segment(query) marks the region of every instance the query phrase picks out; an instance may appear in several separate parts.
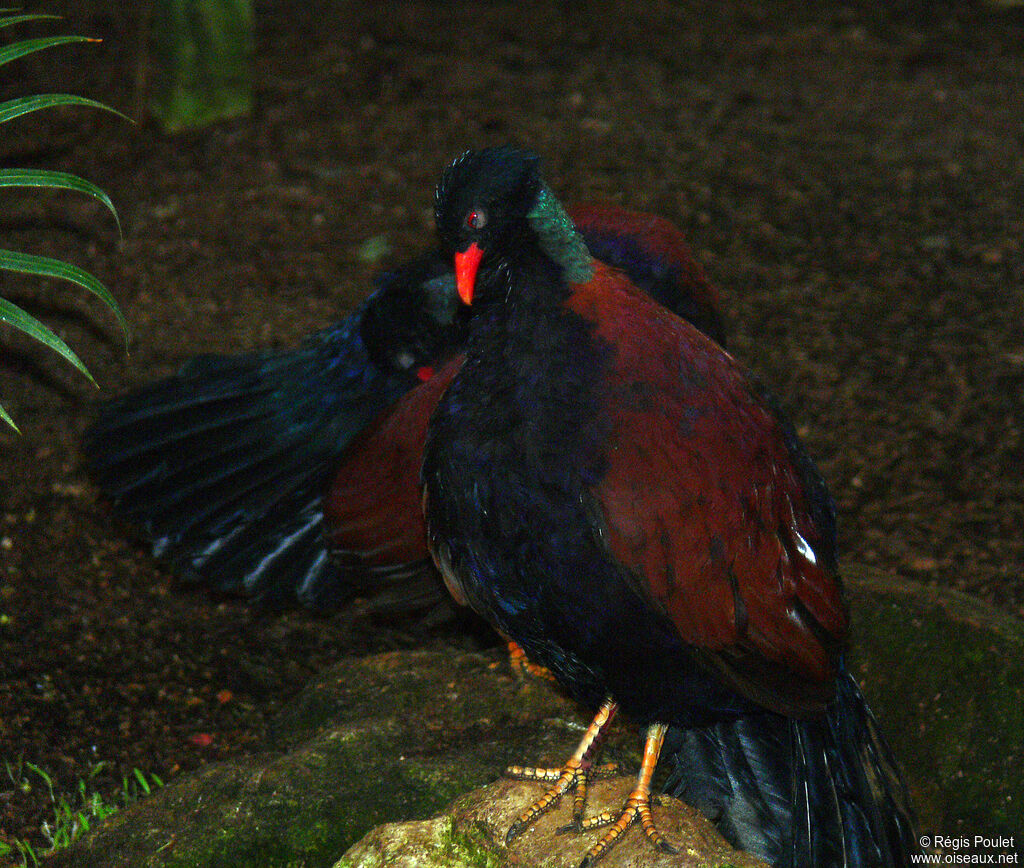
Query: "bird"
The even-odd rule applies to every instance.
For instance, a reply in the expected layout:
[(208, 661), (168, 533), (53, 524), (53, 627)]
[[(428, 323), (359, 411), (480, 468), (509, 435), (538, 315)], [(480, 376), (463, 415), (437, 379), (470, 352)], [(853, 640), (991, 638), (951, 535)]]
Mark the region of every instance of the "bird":
[[(421, 467), (422, 501), (430, 553), (450, 592), (518, 645), (595, 716), (577, 749), (561, 769), (511, 768), (510, 774), (551, 784), (507, 831), (510, 842), (570, 792), (576, 793), (569, 830), (611, 827), (583, 858), (583, 867), (596, 863), (633, 824), (639, 824), (657, 849), (673, 851), (650, 813), (655, 769), (667, 770), (663, 792), (693, 801), (733, 845), (757, 854), (776, 867), (905, 866), (915, 851), (913, 814), (904, 782), (844, 658), (850, 621), (837, 565), (835, 511), (827, 487), (772, 395), (717, 343), (593, 256), (541, 173), (539, 156), (524, 148), (508, 145), (467, 151), (444, 169), (435, 193), (435, 214), (441, 249), (452, 259), (460, 299), (472, 310), (463, 361), (443, 371), (443, 393), (421, 398), (431, 409)], [(622, 811), (585, 817), (585, 793), (608, 722), (621, 712), (645, 731), (642, 765)]]
[[(434, 376), (412, 388), (356, 437), (333, 472), (323, 503), (327, 543), (336, 564), (345, 574), (345, 584), (374, 592), (377, 602), (384, 600), (382, 589), (420, 589), (420, 603), (429, 600), (433, 607), (420, 619), (437, 620), (439, 611), (447, 614), (432, 593), (449, 602), (429, 555), (420, 500), (419, 475), (428, 422), (434, 406), (462, 362), (461, 352), (437, 368)], [(655, 302), (685, 318), (722, 347), (726, 342), (726, 330), (716, 291), (678, 227), (665, 218), (604, 202), (583, 202), (570, 207), (570, 214), (592, 256), (623, 272)], [(456, 298), (452, 273), (452, 297)]]
[[(429, 252), (375, 278), (375, 291), (342, 321), (308, 336), (297, 348), (230, 355), (201, 355), (190, 360), (175, 374), (107, 403), (84, 436), (82, 446), (91, 475), (120, 516), (137, 525), (151, 544), (154, 555), (168, 558), (182, 579), (224, 592), (246, 594), (262, 605), (273, 609), (297, 602), (315, 610), (333, 610), (350, 599), (356, 591), (340, 580), (324, 541), (322, 500), (326, 479), (351, 440), (408, 389), (433, 375), (433, 365), (457, 351), (466, 331), (458, 304), (450, 266)], [(415, 588), (407, 596), (414, 607)]]
[[(436, 391), (435, 374), (457, 357), (465, 341), (468, 312), (458, 300), (451, 260), (431, 248), (406, 264), (378, 275), (372, 295), (341, 321), (306, 338), (297, 348), (194, 358), (174, 375), (108, 402), (84, 436), (83, 451), (93, 478), (114, 509), (150, 540), (154, 555), (167, 559), (184, 581), (248, 597), (265, 609), (298, 603), (318, 612), (331, 612), (359, 596), (365, 613), (427, 629), (450, 622), (454, 607), (428, 557), (419, 498), (419, 467), (427, 420), (392, 416), (396, 401), (419, 386)], [(725, 328), (716, 291), (677, 228), (666, 219), (606, 203), (587, 202), (572, 209), (596, 256), (626, 271), (637, 285), (724, 344)], [(377, 436), (384, 429), (395, 442)]]

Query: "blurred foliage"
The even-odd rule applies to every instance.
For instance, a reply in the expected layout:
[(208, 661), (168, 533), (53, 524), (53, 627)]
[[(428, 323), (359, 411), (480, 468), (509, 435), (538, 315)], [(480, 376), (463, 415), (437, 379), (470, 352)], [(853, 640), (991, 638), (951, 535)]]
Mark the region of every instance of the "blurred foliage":
[[(17, 272), (67, 281), (78, 285), (101, 298), (115, 314), (127, 338), (127, 324), (113, 296), (99, 280), (79, 267), (54, 259), (0, 248), (0, 271)], [(113, 204), (105, 192), (91, 182), (66, 172), (13, 168), (0, 169), (0, 188), (38, 188), (67, 190), (90, 196), (100, 202), (118, 219)], [(48, 327), (19, 306), (0, 296), (0, 322), (19, 330), (58, 353), (94, 383), (91, 374), (70, 347)], [(94, 100), (63, 93), (30, 95), (11, 99), (0, 103), (0, 126), (26, 114), (42, 109), (63, 106), (84, 106), (114, 111)], [(97, 40), (79, 36), (49, 36), (22, 40), (0, 47), (0, 66), (41, 50), (77, 42), (93, 42)], [(0, 29), (27, 22), (54, 19), (58, 16), (31, 14), (1, 15), (15, 10), (0, 9)], [(11, 416), (0, 405), (0, 420), (18, 430)]]
[(251, 0), (154, 0), (151, 23), (153, 80), (150, 93), (149, 108), (151, 114), (167, 132), (198, 128), (219, 121), (249, 114), (253, 106), (253, 89), (254, 21)]

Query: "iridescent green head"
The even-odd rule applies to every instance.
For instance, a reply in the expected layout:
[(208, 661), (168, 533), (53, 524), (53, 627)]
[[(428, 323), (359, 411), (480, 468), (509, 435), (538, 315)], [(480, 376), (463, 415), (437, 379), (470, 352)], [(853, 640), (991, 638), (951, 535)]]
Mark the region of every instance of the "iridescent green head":
[(435, 217), (442, 244), (453, 254), (459, 295), (466, 304), (472, 303), (478, 268), (487, 260), (497, 261), (514, 251), (528, 233), (534, 236), (543, 252), (562, 268), (566, 279), (572, 282), (583, 282), (592, 275), (592, 261), (586, 246), (565, 210), (540, 176), (540, 158), (531, 151), (510, 145), (475, 151), (466, 151), (445, 170), (438, 185), (435, 198)]

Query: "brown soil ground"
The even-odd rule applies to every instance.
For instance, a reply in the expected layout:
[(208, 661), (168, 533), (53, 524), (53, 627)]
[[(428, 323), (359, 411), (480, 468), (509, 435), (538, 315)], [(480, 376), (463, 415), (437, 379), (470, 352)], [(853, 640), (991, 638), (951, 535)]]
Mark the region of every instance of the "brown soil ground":
[[(1024, 615), (1024, 481), (1020, 426), (1024, 401), (1024, 215), (1024, 11), (972, 4), (689, 2), (524, 4), (508, 2), (304, 3), (258, 2), (257, 109), (250, 119), (175, 138), (84, 110), (43, 113), (3, 127), (0, 164), (76, 171), (107, 189), (120, 210), (123, 239), (96, 203), (68, 196), (3, 196), (2, 247), (70, 259), (100, 276), (121, 302), (134, 330), (129, 357), (107, 311), (74, 290), (0, 274), (0, 290), (56, 327), (87, 362), (103, 390), (100, 394), (57, 359), (7, 330), (0, 334), (0, 398), (24, 433), (0, 432), (0, 757), (15, 768), (0, 771), (0, 836), (25, 836), (38, 845), (49, 796), (36, 777), (27, 792), (16, 765), (27, 760), (51, 772), (59, 790), (74, 790), (80, 777), (111, 799), (131, 768), (172, 775), (251, 746), (264, 723), (315, 671), (340, 656), (414, 642), (400, 631), (373, 628), (355, 614), (320, 619), (303, 612), (258, 617), (242, 602), (182, 592), (102, 506), (82, 467), (77, 444), (100, 399), (169, 373), (194, 353), (290, 344), (344, 314), (365, 292), (373, 269), (413, 253), (431, 237), (431, 189), (441, 165), (467, 145), (518, 140), (543, 152), (550, 181), (566, 199), (603, 198), (666, 215), (684, 229), (722, 292), (734, 352), (780, 394), (837, 497), (844, 557), (902, 576), (964, 590)], [(133, 113), (139, 23), (134, 4), (66, 3), (63, 31), (102, 36), (103, 44), (49, 51), (4, 68), (3, 95), (72, 89)], [(377, 263), (365, 261), (366, 241), (384, 235), (393, 253)]]

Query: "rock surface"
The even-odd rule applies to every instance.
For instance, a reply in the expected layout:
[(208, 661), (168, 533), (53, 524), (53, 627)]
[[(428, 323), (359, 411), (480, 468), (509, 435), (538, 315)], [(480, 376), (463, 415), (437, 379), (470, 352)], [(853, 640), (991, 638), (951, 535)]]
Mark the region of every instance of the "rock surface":
[[(544, 791), (538, 784), (508, 780), (502, 780), (462, 796), (442, 814), (429, 820), (387, 824), (373, 829), (335, 864), (334, 868), (491, 868), (499, 866), (529, 866), (533, 868), (577, 868), (586, 851), (604, 834), (604, 828), (584, 834), (557, 834), (557, 829), (567, 822), (567, 809), (561, 806), (544, 816), (506, 848), (503, 841), (510, 824)], [(679, 852), (673, 855), (657, 851), (639, 828), (632, 828), (601, 860), (602, 868), (682, 868), (688, 866), (747, 868), (767, 868), (765, 862), (733, 849), (698, 811), (680, 801), (665, 798), (652, 809), (659, 829)], [(621, 777), (595, 782), (588, 795), (588, 814), (619, 810), (632, 785), (633, 778)]]
[(861, 569), (847, 571), (853, 620), (852, 666), (907, 776), (918, 811), (920, 831), (943, 836), (1015, 836), (1018, 844), (1024, 834), (1024, 693), (1024, 623), (957, 591), (893, 580)]
[[(587, 721), (585, 713), (540, 680), (516, 678), (498, 649), (485, 654), (402, 652), (344, 661), (320, 674), (276, 720), (262, 751), (246, 759), (217, 763), (175, 781), (99, 826), (75, 847), (47, 861), (50, 867), (205, 866), (370, 866), (385, 853), (395, 866), (417, 847), (448, 865), (561, 864), (557, 859), (581, 858), (587, 842), (575, 836), (559, 836), (536, 851), (518, 850), (544, 840), (544, 828), (565, 823), (565, 806), (540, 822), (508, 854), (495, 845), (494, 833), (538, 794), (537, 785), (501, 781), (480, 792), (511, 762), (560, 764), (576, 744)], [(856, 630), (852, 664), (905, 769), (919, 809), (922, 830), (937, 834), (1018, 834), (1023, 827), (1024, 786), (1017, 771), (1024, 762), (1024, 633), (1019, 624), (964, 596), (911, 584), (891, 585), (859, 572), (851, 585)], [(671, 864), (754, 864), (722, 850), (723, 843), (684, 808), (674, 808), (666, 831), (672, 839), (707, 849)], [(617, 720), (605, 751), (608, 759), (638, 765), (636, 729)], [(621, 801), (628, 783), (613, 779), (596, 788), (588, 812)], [(645, 865), (658, 865), (641, 834), (632, 829), (618, 859), (642, 851)], [(535, 863), (541, 850), (554, 861)], [(463, 863), (450, 861), (465, 850)]]
[(492, 780), (514, 757), (564, 754), (579, 739), (580, 712), (543, 683), (523, 682), (513, 676), (498, 650), (488, 655), (423, 652), (391, 653), (342, 662), (316, 677), (275, 723), (263, 752), (246, 759), (217, 763), (176, 781), (104, 824), (102, 828), (55, 863), (72, 866), (215, 866), (329, 865), (370, 828), (384, 822), (432, 816), (459, 795)]

